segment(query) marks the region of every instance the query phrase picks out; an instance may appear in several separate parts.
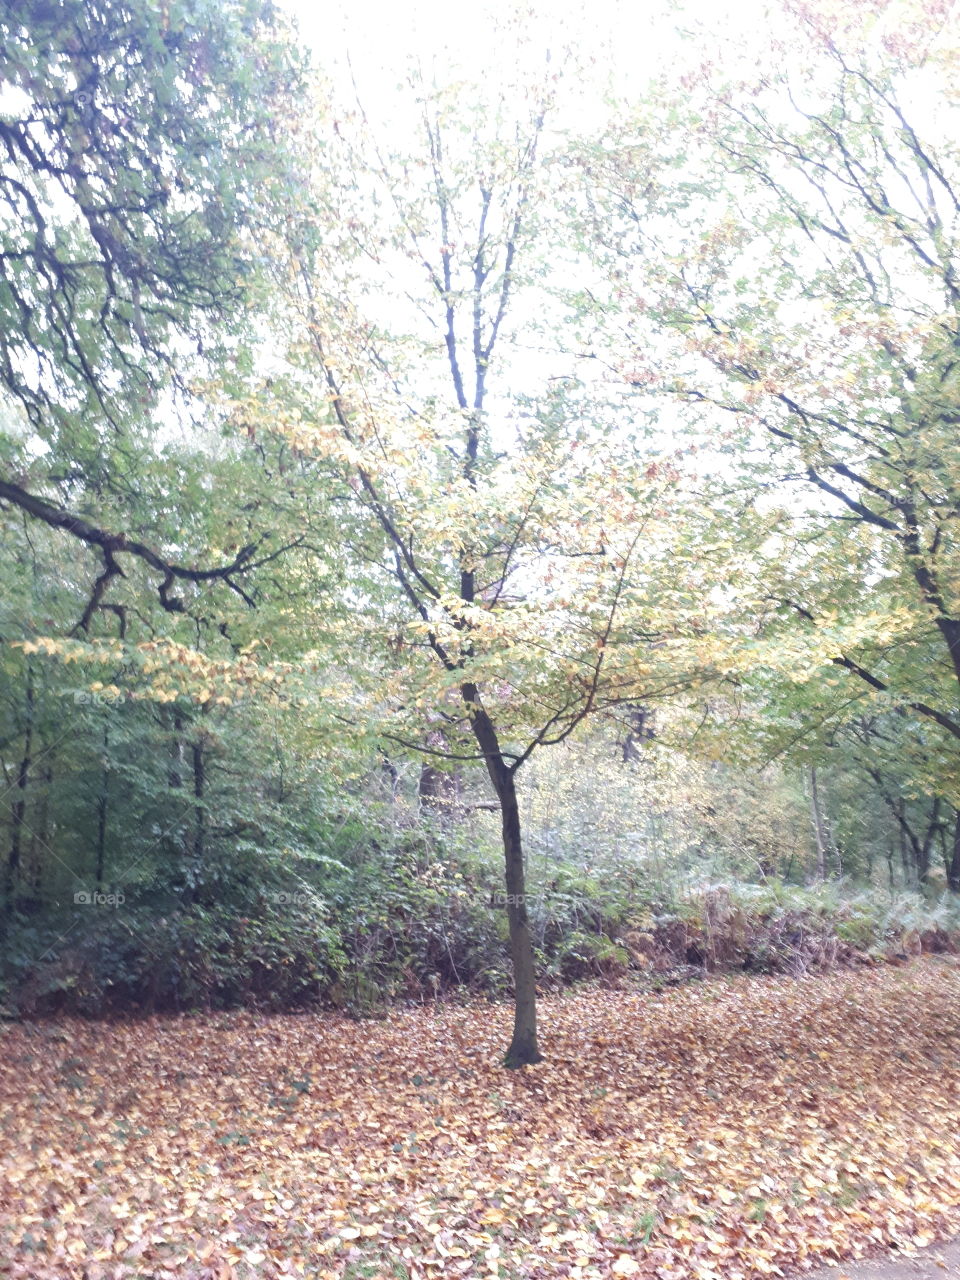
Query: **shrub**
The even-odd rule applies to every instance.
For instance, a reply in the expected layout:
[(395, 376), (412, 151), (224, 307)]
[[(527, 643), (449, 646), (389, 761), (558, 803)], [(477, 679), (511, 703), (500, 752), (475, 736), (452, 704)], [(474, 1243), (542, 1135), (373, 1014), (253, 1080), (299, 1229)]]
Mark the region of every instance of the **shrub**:
[[(280, 1010), (321, 1003), (368, 1015), (394, 999), (427, 1000), (457, 988), (505, 996), (511, 983), (499, 862), (465, 846), (462, 831), (450, 833), (425, 826), (359, 839), (359, 826), (320, 849), (296, 848), (274, 853), (239, 845), (232, 861), (210, 862), (189, 876), (175, 867), (138, 886), (122, 910), (77, 910), (10, 922), (2, 982), (9, 1008), (27, 1014), (61, 1010), (93, 1015), (126, 1011), (209, 1009), (249, 1003)], [(906, 952), (956, 949), (960, 928), (957, 909), (948, 899), (929, 905), (917, 894), (846, 893), (834, 883), (806, 889), (770, 880), (761, 885), (710, 881), (678, 898), (651, 901), (635, 862), (602, 871), (556, 861), (532, 880), (529, 909), (542, 982), (562, 984), (590, 979), (620, 979), (631, 970), (659, 981), (671, 973), (744, 971), (797, 974), (845, 963), (864, 963)]]

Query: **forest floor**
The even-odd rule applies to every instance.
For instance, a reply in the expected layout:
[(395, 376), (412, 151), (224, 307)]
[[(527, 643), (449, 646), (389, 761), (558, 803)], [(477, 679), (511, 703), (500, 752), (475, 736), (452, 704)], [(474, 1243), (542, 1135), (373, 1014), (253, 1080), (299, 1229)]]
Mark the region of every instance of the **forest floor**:
[[(0, 1027), (0, 1274), (19, 1278), (242, 1280), (282, 1276), (340, 1277), (654, 1277), (658, 1280), (733, 1280), (782, 1275), (891, 1248), (909, 1253), (960, 1232), (960, 967), (953, 958), (928, 958), (911, 964), (804, 978), (723, 978), (655, 994), (590, 989), (542, 1000), (542, 1065), (512, 1073), (498, 1065), (511, 1022), (507, 1006), (476, 1003), (395, 1010), (383, 1021), (356, 1022), (338, 1015), (211, 1014), (107, 1024), (70, 1020)], [(872, 1277), (852, 1264), (831, 1276)], [(904, 1269), (878, 1273), (895, 1280), (918, 1273)]]

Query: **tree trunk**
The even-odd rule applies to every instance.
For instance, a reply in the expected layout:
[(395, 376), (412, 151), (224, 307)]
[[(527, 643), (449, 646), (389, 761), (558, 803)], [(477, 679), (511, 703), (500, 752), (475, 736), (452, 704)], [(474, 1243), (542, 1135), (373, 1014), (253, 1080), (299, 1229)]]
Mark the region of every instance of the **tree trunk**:
[(933, 803), (927, 828), (922, 839), (908, 820), (906, 803), (902, 797), (891, 806), (897, 818), (901, 834), (901, 845), (906, 872), (908, 863), (908, 849), (910, 857), (911, 882), (921, 886), (927, 883), (933, 845), (941, 826), (939, 816), (941, 801), (936, 798)]
[(622, 759), (624, 763), (641, 761), (644, 757), (642, 743), (651, 740), (655, 737), (653, 715), (647, 708), (638, 707), (629, 714), (628, 721), (629, 729), (620, 744)]
[(816, 845), (816, 877), (818, 881), (823, 881), (826, 877), (827, 834), (820, 803), (816, 767), (810, 767), (810, 793), (811, 815)]
[(183, 743), (182, 735), (184, 724), (181, 715), (175, 711), (173, 721), (173, 732), (170, 751), (170, 762), (168, 770), (168, 784), (171, 789), (178, 790), (182, 787)]
[(895, 819), (898, 827), (901, 859), (903, 866), (905, 886), (915, 885), (921, 886), (927, 883), (933, 847), (938, 835), (944, 830), (940, 817), (941, 801), (938, 797), (933, 801), (926, 830), (922, 837), (909, 820), (907, 804), (903, 796), (891, 796), (885, 788), (881, 774), (875, 770), (869, 770), (878, 788), (879, 794)]
[(17, 777), (11, 816), (12, 825), (5, 880), (5, 904), (8, 911), (13, 909), (21, 870), (24, 825), (33, 749), (34, 690), (32, 669), (28, 666), (25, 689), (26, 707), (26, 718), (23, 753), (17, 771)]
[(109, 740), (109, 727), (105, 724), (103, 736), (103, 757), (101, 769), (101, 780), (97, 803), (97, 832), (95, 878), (97, 889), (102, 889), (105, 871), (107, 826), (108, 825), (109, 789), (110, 776), (108, 764)]
[[(937, 625), (946, 643), (957, 682), (960, 684), (960, 620), (941, 615), (937, 620)], [(924, 591), (925, 596), (929, 599), (926, 583), (921, 580), (920, 584)]]
[(400, 778), (398, 769), (387, 756), (383, 753), (380, 768), (381, 776), (386, 782), (389, 791), (391, 803), (396, 801)]
[(911, 858), (907, 839), (904, 828), (905, 823), (903, 815), (904, 805), (900, 800), (898, 810), (900, 825), (899, 831), (900, 853), (905, 887), (910, 887), (914, 884), (915, 866), (915, 861)]
[(537, 1044), (536, 981), (533, 948), (526, 903), (524, 858), (522, 849), (520, 817), (514, 774), (506, 769), (504, 782), (499, 793), (501, 809), (509, 932), (515, 991), (515, 1017), (512, 1041), (504, 1061), (506, 1066), (513, 1067), (539, 1062), (541, 1058)]
[(192, 844), (192, 855), (197, 868), (202, 863), (205, 853), (205, 837), (206, 831), (204, 801), (205, 787), (205, 763), (202, 737), (198, 737), (191, 745), (193, 788), (195, 803), (195, 817)]
[(501, 750), (495, 726), (481, 703), (478, 688), (470, 683), (462, 685), (462, 696), (468, 711), (472, 730), (482, 753), (500, 807), (505, 865), (505, 884), (511, 958), (514, 978), (515, 1012), (513, 1035), (503, 1065), (514, 1068), (542, 1061), (537, 1042), (536, 977), (531, 933), (528, 918), (520, 816), (514, 769), (508, 766)]
[[(39, 910), (42, 904), (45, 876), (46, 856), (54, 847), (55, 834), (51, 827), (51, 797), (53, 782), (53, 770), (49, 757), (40, 774), (42, 783), (36, 837), (32, 843), (31, 860), (30, 900), (34, 910)], [(47, 754), (43, 750), (40, 755)]]
[(950, 890), (955, 893), (960, 893), (960, 811), (957, 811), (954, 825), (951, 860), (948, 869), (948, 885)]
[(418, 798), (421, 810), (427, 810), (446, 820), (457, 819), (462, 816), (461, 791), (462, 783), (460, 774), (438, 769), (427, 763), (422, 763), (418, 785)]
[[(421, 810), (428, 810), (436, 814), (442, 819), (457, 819), (462, 817), (461, 801), (462, 795), (462, 774), (457, 770), (441, 770), (425, 759), (421, 766), (418, 788), (418, 798)], [(426, 745), (446, 751), (447, 743), (444, 734), (437, 729), (427, 734)]]
[(935, 839), (940, 828), (939, 815), (941, 800), (937, 797), (933, 802), (928, 826), (921, 842), (918, 842), (917, 852), (918, 880), (921, 885), (926, 885), (928, 881), (932, 851)]

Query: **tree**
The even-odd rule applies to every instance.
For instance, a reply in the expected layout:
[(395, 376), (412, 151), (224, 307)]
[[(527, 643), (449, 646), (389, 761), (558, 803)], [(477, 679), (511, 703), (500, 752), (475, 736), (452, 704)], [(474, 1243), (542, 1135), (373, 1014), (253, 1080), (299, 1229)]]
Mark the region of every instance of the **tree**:
[[(766, 71), (730, 87), (712, 69), (686, 83), (688, 106), (670, 98), (657, 134), (648, 118), (638, 141), (637, 119), (588, 160), (596, 232), (607, 246), (619, 313), (627, 317), (634, 341), (620, 363), (626, 377), (649, 393), (678, 397), (720, 441), (743, 480), (782, 495), (794, 508), (782, 534), (768, 546), (766, 587), (756, 595), (770, 634), (801, 636), (812, 681), (835, 706), (861, 700), (903, 712), (922, 737), (940, 739), (940, 784), (957, 799), (960, 722), (960, 562), (956, 536), (960, 505), (960, 456), (957, 445), (960, 332), (960, 169), (950, 77), (957, 56), (936, 31), (862, 26), (852, 35), (807, 6), (797, 23), (803, 58), (776, 56), (784, 71)], [(796, 641), (788, 639), (781, 671), (792, 680), (798, 657)], [(657, 218), (667, 200), (673, 217)]]
[[(528, 917), (517, 773), (537, 749), (566, 740), (589, 715), (630, 715), (694, 684), (692, 652), (702, 628), (708, 557), (693, 563), (694, 533), (680, 516), (684, 483), (676, 458), (622, 418), (618, 402), (580, 379), (575, 362), (557, 352), (537, 363), (523, 344), (537, 338), (536, 311), (548, 296), (550, 255), (565, 253), (544, 211), (551, 196), (552, 166), (543, 155), (548, 93), (507, 87), (473, 114), (467, 87), (446, 90), (415, 84), (416, 114), (400, 155), (383, 148), (347, 110), (331, 111), (320, 154), (330, 171), (314, 202), (322, 211), (312, 238), (298, 245), (288, 282), (303, 334), (291, 350), (289, 375), (238, 412), (279, 433), (299, 450), (330, 462), (361, 518), (362, 535), (350, 543), (358, 571), (345, 598), (355, 607), (340, 663), (354, 674), (355, 697), (348, 714), (367, 714), (388, 750), (420, 751), (430, 762), (482, 762), (499, 807), (515, 1000), (514, 1030), (505, 1061), (511, 1067), (538, 1061), (535, 961)], [(359, 175), (355, 190), (343, 184), (344, 173)]]
[[(303, 76), (298, 53), (271, 4), (255, 0), (223, 4), (183, 0), (159, 6), (139, 0), (6, 3), (0, 4), (0, 40), (8, 79), (0, 121), (0, 383), (8, 406), (0, 446), (0, 501), (97, 549), (102, 569), (80, 621), (84, 629), (132, 557), (159, 579), (159, 602), (171, 612), (183, 608), (175, 584), (223, 582), (234, 589), (259, 558), (255, 542), (207, 567), (196, 564), (188, 550), (139, 537), (130, 499), (143, 494), (160, 402), (167, 433), (176, 402), (185, 416), (192, 379), (243, 358), (247, 303), (255, 291), (264, 228), (281, 220), (294, 157), (284, 126)], [(98, 519), (98, 511), (119, 517), (119, 526)], [(158, 507), (166, 500), (162, 488), (149, 496)]]

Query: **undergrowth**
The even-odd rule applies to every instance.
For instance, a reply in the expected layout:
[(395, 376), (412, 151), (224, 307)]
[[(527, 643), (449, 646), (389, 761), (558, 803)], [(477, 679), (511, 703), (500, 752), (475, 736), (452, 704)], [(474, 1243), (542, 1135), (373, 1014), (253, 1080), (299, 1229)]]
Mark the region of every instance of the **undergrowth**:
[[(2, 998), (8, 1012), (26, 1016), (66, 1011), (90, 1015), (257, 1006), (281, 1010), (320, 1004), (369, 1015), (397, 1000), (423, 1001), (464, 991), (505, 997), (510, 989), (506, 920), (497, 860), (471, 848), (462, 835), (424, 827), (395, 834), (389, 844), (355, 838), (330, 840), (323, 852), (299, 850), (271, 860), (260, 851), (240, 848), (231, 860), (208, 864), (200, 875), (156, 874), (111, 905), (70, 904), (37, 917), (17, 916), (7, 920)], [(802, 973), (856, 964), (876, 964), (927, 951), (953, 951), (960, 942), (960, 912), (950, 899), (928, 900), (918, 893), (859, 890), (832, 882), (806, 887), (770, 880), (760, 884), (710, 878), (678, 888), (654, 882), (642, 863), (627, 860), (597, 869), (560, 861), (534, 872), (527, 905), (544, 989), (583, 981), (673, 983), (709, 972)]]

